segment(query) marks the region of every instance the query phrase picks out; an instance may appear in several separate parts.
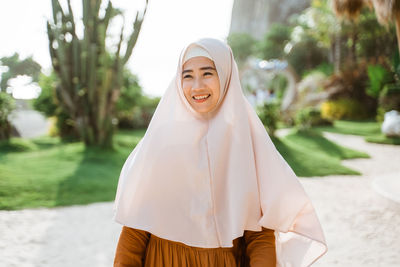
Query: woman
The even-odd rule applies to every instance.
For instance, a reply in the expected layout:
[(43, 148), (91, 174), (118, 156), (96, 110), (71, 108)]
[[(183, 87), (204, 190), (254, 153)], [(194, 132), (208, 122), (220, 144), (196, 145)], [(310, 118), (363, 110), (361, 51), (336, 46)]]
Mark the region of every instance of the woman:
[(276, 149), (256, 114), (244, 96), (240, 85), (237, 67), (230, 48), (222, 42), (214, 39), (202, 39), (187, 46), (181, 54), (175, 79), (171, 83), (160, 102), (145, 135), (126, 160), (121, 172), (115, 204), (115, 220), (124, 225), (117, 248), (114, 266), (237, 266), (241, 265), (260, 266), (308, 266), (326, 252), (325, 239), (320, 225), (310, 201), (292, 170)]

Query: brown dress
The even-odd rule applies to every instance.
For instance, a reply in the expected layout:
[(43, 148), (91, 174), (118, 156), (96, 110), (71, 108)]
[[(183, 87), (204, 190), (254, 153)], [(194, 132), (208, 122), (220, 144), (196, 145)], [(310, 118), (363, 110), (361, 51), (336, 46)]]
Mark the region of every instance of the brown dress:
[(202, 248), (189, 246), (182, 243), (160, 238), (145, 231), (135, 229), (124, 226), (121, 233), (117, 247), (114, 262), (114, 267), (225, 267), (243, 267), (247, 266), (256, 267), (276, 267), (275, 238), (274, 231), (263, 227), (262, 231), (245, 231), (243, 236), (233, 241), (233, 247), (227, 248)]

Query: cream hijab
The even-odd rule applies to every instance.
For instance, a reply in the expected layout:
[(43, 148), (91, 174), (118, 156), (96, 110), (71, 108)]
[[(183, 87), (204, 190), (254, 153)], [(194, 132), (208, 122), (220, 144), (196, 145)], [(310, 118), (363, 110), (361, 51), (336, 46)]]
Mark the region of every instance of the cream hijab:
[[(126, 226), (147, 231), (159, 237), (193, 246), (206, 248), (233, 247), (232, 240), (243, 235), (244, 230), (260, 231), (262, 226), (276, 231), (277, 266), (308, 266), (326, 252), (327, 248), (322, 229), (312, 205), (293, 171), (276, 149), (259, 118), (244, 96), (240, 84), (237, 67), (230, 48), (222, 42), (214, 39), (201, 39), (185, 48), (181, 54), (176, 75), (161, 99), (144, 137), (130, 154), (121, 171), (115, 202), (115, 220)], [(191, 45), (197, 45), (205, 49), (213, 59), (218, 73), (222, 92), (216, 108), (204, 117), (195, 112), (185, 98), (181, 85), (181, 74), (184, 55)]]

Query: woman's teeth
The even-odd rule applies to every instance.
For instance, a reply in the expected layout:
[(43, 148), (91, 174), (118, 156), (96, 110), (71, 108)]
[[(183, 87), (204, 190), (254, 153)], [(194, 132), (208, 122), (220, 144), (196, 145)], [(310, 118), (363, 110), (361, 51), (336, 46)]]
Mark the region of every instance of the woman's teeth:
[(197, 100), (199, 100), (204, 99), (209, 97), (211, 95), (207, 94), (209, 95), (194, 96), (193, 98)]

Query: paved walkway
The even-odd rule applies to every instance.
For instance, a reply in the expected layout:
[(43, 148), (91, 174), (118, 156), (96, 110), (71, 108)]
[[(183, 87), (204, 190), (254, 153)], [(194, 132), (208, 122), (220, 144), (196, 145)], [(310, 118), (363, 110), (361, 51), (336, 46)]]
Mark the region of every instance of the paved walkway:
[[(360, 137), (356, 136), (326, 133), (326, 137), (342, 145), (366, 152), (371, 155), (372, 159), (357, 159), (342, 161), (345, 165), (362, 172), (363, 176), (336, 176), (305, 178), (299, 178), (312, 200), (326, 235), (329, 248), (328, 253), (312, 266), (321, 267), (343, 266), (362, 267), (400, 267), (400, 204), (384, 197), (374, 191), (372, 185), (374, 179), (384, 179), (387, 175), (400, 174), (400, 146), (383, 145), (367, 143)], [(19, 211), (0, 211), (0, 266), (19, 266), (62, 267), (111, 266), (121, 226), (112, 221), (112, 203), (98, 203), (89, 205), (49, 209), (30, 209)]]

